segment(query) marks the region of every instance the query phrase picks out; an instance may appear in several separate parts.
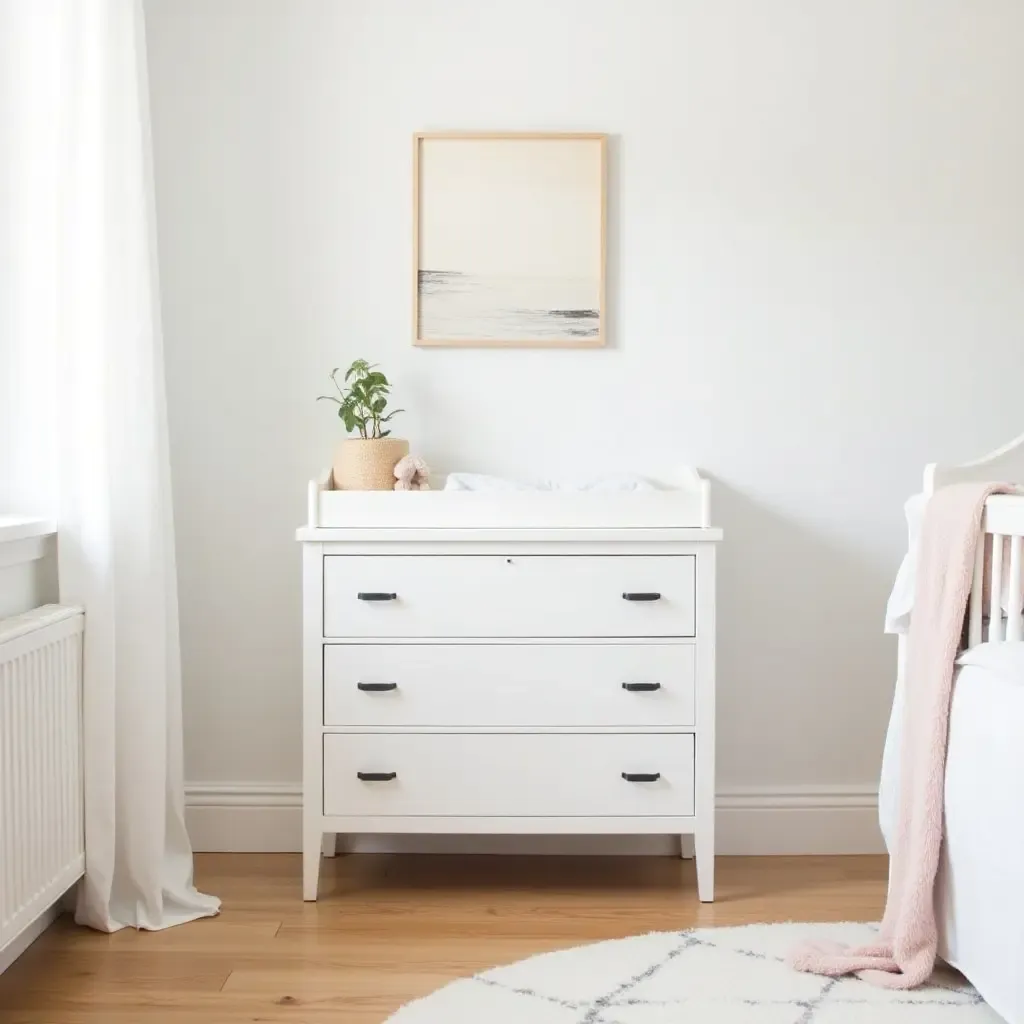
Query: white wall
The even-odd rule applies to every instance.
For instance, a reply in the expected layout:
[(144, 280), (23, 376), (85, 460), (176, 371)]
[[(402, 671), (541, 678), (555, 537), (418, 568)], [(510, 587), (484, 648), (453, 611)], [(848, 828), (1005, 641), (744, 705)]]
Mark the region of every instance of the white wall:
[[(408, 413), (400, 427), (434, 466), (530, 477), (696, 463), (716, 478), (716, 516), (728, 532), (721, 559), (720, 769), (723, 788), (873, 787), (892, 686), (894, 647), (880, 632), (884, 603), (903, 543), (901, 501), (917, 484), (925, 460), (975, 457), (1024, 429), (1020, 395), (1024, 370), (1024, 125), (1017, 100), (1024, 90), (1024, 7), (1013, 0), (477, 0), (152, 0), (147, 4), (186, 682), (187, 776), (196, 783), (294, 783), (300, 776), (299, 555), (291, 533), (303, 516), (304, 482), (326, 459), (337, 429), (326, 406), (313, 404), (330, 368), (361, 355), (383, 362)], [(611, 133), (610, 256), (611, 347), (593, 352), (414, 350), (410, 343), (410, 156), (413, 131), (445, 128), (591, 130)]]
[(0, 542), (0, 618), (17, 615), (43, 604), (56, 602), (58, 598), (55, 545), (48, 543), (46, 554), (42, 558), (30, 557), (23, 561), (17, 556), (9, 556), (4, 545)]

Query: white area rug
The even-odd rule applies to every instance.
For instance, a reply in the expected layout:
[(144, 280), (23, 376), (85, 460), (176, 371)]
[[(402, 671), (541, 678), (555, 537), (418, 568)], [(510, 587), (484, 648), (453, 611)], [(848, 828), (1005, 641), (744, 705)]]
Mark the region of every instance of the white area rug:
[(942, 970), (929, 986), (908, 992), (882, 990), (855, 979), (828, 979), (791, 971), (782, 958), (797, 940), (818, 935), (850, 943), (870, 942), (875, 930), (864, 924), (784, 924), (657, 933), (548, 953), (455, 982), (427, 997), (402, 1008), (390, 1020), (391, 1024), (728, 1024), (1001, 1024), (1001, 1020), (960, 976)]

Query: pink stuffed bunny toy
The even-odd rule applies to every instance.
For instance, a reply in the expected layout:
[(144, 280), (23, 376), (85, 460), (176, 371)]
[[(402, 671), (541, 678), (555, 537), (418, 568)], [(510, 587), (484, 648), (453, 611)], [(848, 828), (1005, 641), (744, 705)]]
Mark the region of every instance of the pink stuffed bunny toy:
[(410, 454), (405, 456), (395, 465), (394, 474), (396, 480), (394, 490), (429, 490), (429, 468), (422, 458)]

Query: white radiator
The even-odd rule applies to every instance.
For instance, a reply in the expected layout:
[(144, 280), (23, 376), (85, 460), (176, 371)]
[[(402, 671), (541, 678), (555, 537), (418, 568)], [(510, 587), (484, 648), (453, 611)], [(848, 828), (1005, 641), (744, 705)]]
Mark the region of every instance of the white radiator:
[(49, 604), (17, 617), (0, 620), (0, 953), (71, 887), (84, 871), (83, 776), (82, 767), (82, 652), (84, 617), (80, 609)]

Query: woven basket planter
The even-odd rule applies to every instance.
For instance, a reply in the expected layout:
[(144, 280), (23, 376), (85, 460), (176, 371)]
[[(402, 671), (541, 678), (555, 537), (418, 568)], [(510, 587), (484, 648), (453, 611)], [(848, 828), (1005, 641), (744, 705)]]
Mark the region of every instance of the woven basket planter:
[(340, 442), (336, 451), (333, 467), (334, 487), (341, 490), (393, 490), (395, 484), (394, 467), (409, 451), (409, 441), (393, 438), (373, 439), (345, 439)]

